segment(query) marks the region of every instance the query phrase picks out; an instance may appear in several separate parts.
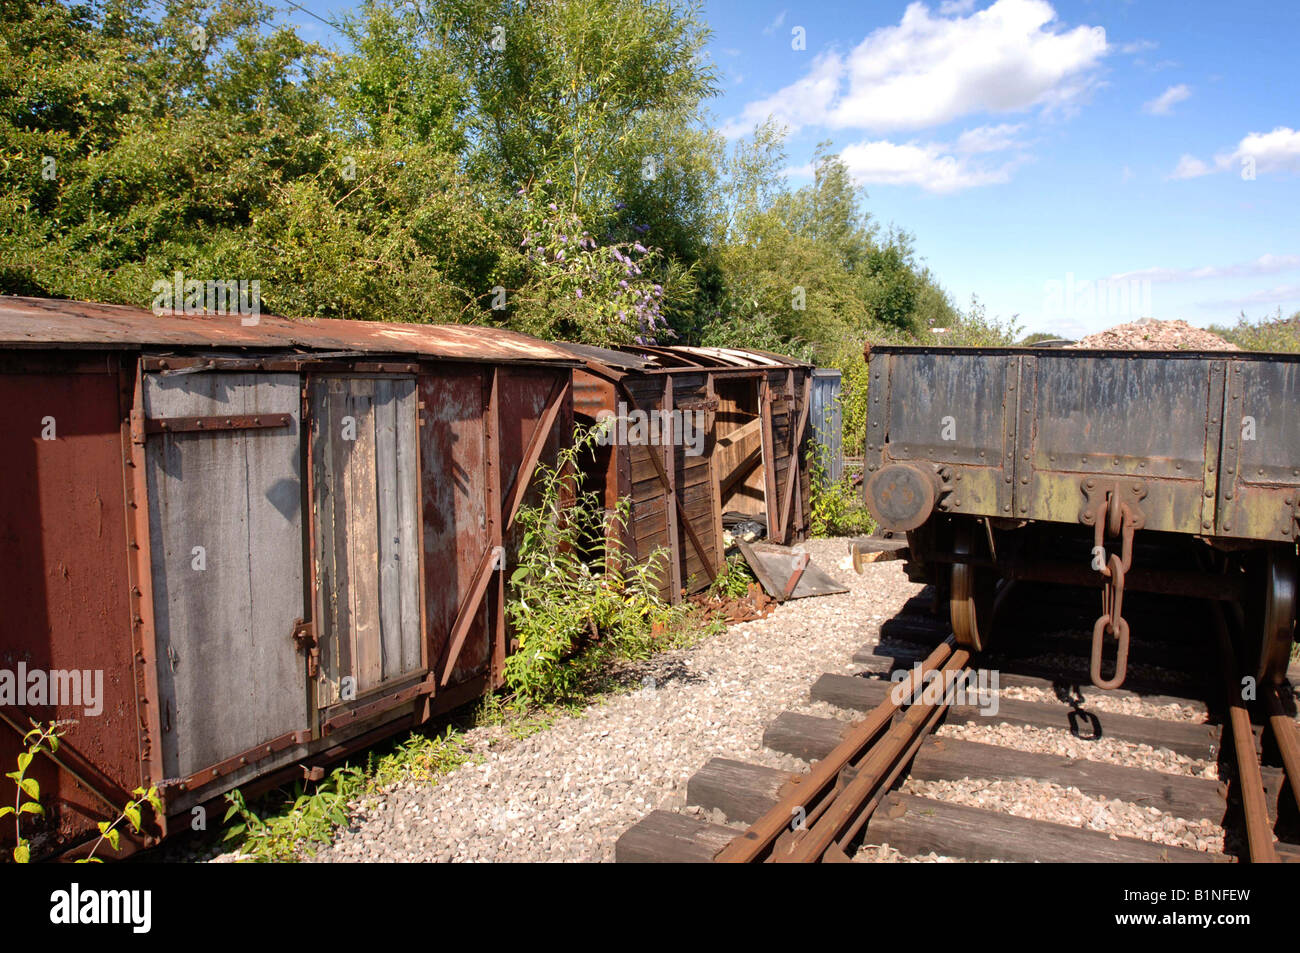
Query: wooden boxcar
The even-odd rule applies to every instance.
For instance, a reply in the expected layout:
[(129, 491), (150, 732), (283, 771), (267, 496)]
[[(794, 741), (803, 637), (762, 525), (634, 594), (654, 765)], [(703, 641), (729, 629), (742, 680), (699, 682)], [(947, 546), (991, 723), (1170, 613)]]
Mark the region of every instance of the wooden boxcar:
[[(610, 445), (601, 449), (587, 474), (586, 487), (602, 494), (609, 509), (626, 496), (630, 501), (630, 515), (619, 542), (634, 558), (644, 561), (662, 547), (670, 554), (660, 585), (665, 597), (675, 600), (706, 587), (724, 565), (724, 521), (753, 516), (766, 525), (766, 538), (784, 544), (804, 537), (808, 521), (809, 487), (804, 447), (808, 422), (811, 366), (775, 355), (749, 350), (682, 347), (625, 347), (616, 350), (567, 343), (561, 346), (584, 364), (574, 374), (574, 420), (588, 425), (613, 416)], [(672, 430), (652, 425), (638, 432), (636, 417), (677, 411), (693, 416), (672, 418)]]
[[(319, 765), (471, 699), (500, 683), (507, 646), (503, 609), (515, 519), (538, 459), (551, 459), (571, 433), (571, 355), (523, 335), (486, 328), (260, 317), (159, 315), (128, 307), (0, 297), (0, 436), (7, 458), (0, 495), (0, 596), (9, 611), (0, 633), (0, 763), (12, 766), (30, 719), (70, 721), (57, 755), (33, 763), (47, 813), (32, 841), (38, 855), (74, 850), (98, 820), (116, 817), (134, 787), (153, 783), (163, 790), (167, 816), (156, 819), (144, 844), (190, 823), (193, 809), (238, 785), (319, 774)], [(13, 803), (13, 782), (0, 778), (0, 803)]]

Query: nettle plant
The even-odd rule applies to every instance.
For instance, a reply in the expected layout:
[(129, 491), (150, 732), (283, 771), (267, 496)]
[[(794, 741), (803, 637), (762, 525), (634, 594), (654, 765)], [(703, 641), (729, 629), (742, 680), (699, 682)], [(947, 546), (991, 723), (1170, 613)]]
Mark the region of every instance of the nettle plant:
[[(16, 792), (14, 806), (0, 806), (0, 819), (13, 815), (15, 827), (15, 846), (12, 853), (15, 863), (28, 863), (31, 855), (31, 843), (22, 836), (22, 820), (25, 815), (43, 816), (45, 812), (40, 800), (41, 792), (37, 778), (27, 776), (27, 771), (36, 757), (44, 752), (51, 755), (57, 752), (62, 734), (74, 722), (58, 721), (45, 724), (32, 721), (33, 727), (22, 737), (26, 750), (18, 754), (16, 770), (5, 774), (15, 783)], [(95, 855), (105, 841), (115, 850), (119, 849), (121, 823), (126, 822), (137, 835), (143, 828), (143, 808), (147, 803), (160, 816), (164, 809), (159, 791), (155, 786), (136, 788), (132, 797), (113, 820), (97, 822), (99, 836), (81, 863), (103, 862)]]
[(536, 477), (540, 491), (538, 503), (521, 508), (517, 519), (523, 531), (517, 566), (510, 579), (511, 595), (506, 611), (518, 642), (518, 650), (507, 658), (504, 673), (508, 686), (525, 705), (561, 702), (578, 697), (592, 677), (614, 658), (638, 658), (668, 646), (678, 633), (687, 609), (667, 604), (659, 596), (659, 582), (666, 568), (667, 550), (660, 549), (642, 564), (606, 544), (627, 522), (628, 502), (622, 499), (614, 513), (605, 511), (597, 494), (583, 489), (579, 460), (591, 452), (608, 421), (588, 429), (578, 428), (573, 445), (560, 453), (555, 466), (539, 466)]
[(527, 286), (516, 296), (519, 301), (518, 317), (523, 329), (544, 337), (567, 337), (593, 344), (653, 344), (663, 338), (675, 337), (663, 314), (664, 287), (652, 278), (662, 265), (662, 252), (637, 242), (600, 242), (589, 232), (578, 215), (551, 200), (544, 185), (533, 189), (521, 188), (516, 195), (522, 204), (523, 237), (520, 246), (529, 276)]

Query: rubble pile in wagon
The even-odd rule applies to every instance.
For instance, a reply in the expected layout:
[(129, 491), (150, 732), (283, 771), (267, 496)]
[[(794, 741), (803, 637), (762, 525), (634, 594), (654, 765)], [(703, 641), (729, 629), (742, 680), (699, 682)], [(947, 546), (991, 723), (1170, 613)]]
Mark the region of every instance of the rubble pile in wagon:
[(1208, 330), (1195, 327), (1182, 320), (1171, 320), (1163, 321), (1152, 318), (1145, 318), (1138, 321), (1119, 325), (1080, 339), (1072, 347), (1081, 348), (1151, 350), (1175, 350), (1198, 351), (1221, 350), (1235, 351), (1241, 349)]

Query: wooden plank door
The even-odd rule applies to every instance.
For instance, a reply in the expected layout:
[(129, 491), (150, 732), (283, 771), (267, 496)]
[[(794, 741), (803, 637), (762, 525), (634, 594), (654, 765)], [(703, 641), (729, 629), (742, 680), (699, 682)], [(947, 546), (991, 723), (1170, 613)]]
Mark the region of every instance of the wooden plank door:
[(304, 615), (299, 379), (296, 375), (207, 372), (172, 376), (150, 373), (143, 378), (144, 426), (163, 764), (166, 777), (185, 777), (308, 725), (304, 662), (292, 639), (295, 621)]
[(320, 707), (349, 702), (425, 671), (420, 600), (419, 448), (415, 378), (322, 375), (309, 378), (308, 399), (311, 427), (312, 506), (315, 556), (316, 632), (320, 656), (316, 698)]

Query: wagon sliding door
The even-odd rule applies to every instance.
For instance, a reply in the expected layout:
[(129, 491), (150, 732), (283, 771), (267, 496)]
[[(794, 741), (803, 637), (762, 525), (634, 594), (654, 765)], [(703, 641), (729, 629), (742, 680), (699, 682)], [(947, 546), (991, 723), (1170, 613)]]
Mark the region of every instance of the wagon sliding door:
[(145, 373), (142, 383), (145, 447), (163, 766), (166, 778), (185, 778), (258, 748), (284, 749), (308, 723), (303, 661), (293, 642), (294, 624), (304, 613), (298, 376), (292, 374), (207, 372), (173, 376)]
[(342, 376), (309, 377), (308, 392), (310, 414), (317, 643), (319, 648), (318, 707), (349, 702), (424, 671), (419, 580), (420, 561), (417, 404), (414, 378)]

